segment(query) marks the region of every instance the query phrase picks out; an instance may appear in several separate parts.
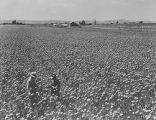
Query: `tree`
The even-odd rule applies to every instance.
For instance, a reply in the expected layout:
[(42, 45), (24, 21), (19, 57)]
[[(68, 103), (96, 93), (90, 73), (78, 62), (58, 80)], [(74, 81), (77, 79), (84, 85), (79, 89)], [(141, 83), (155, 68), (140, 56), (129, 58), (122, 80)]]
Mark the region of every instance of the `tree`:
[(15, 19), (14, 21), (13, 19), (12, 24), (16, 24), (17, 23)]
[(83, 21), (82, 19), (82, 22), (80, 22), (79, 21), (80, 25), (85, 25), (86, 24), (84, 19)]
[(77, 23), (73, 22), (69, 24), (71, 25), (69, 26), (79, 26)]
[(142, 22), (144, 21), (139, 21), (140, 24), (144, 23)]

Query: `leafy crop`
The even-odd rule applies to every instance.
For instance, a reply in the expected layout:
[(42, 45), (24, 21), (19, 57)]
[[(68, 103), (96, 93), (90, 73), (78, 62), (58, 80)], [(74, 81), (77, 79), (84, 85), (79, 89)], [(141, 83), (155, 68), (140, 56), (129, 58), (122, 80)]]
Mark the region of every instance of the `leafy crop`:
[[(61, 119), (86, 120), (92, 119), (99, 120), (154, 120), (156, 116), (156, 100), (155, 96), (156, 92), (156, 51), (155, 49), (156, 45), (155, 40), (156, 38), (155, 31), (120, 30), (114, 29), (104, 30), (89, 28), (53, 28), (47, 27), (13, 26), (0, 26), (0, 63), (1, 67), (0, 80), (0, 116), (1, 120), (5, 119), (9, 120), (16, 119), (18, 120), (23, 119), (27, 119), (31, 112), (29, 106), (29, 99), (26, 93), (26, 84), (29, 72), (35, 70), (38, 76), (37, 83), (40, 86), (42, 93), (39, 99), (44, 102), (39, 106), (39, 120)], [(58, 76), (61, 83), (61, 99), (59, 102), (50, 97), (48, 93), (49, 78), (54, 71)]]

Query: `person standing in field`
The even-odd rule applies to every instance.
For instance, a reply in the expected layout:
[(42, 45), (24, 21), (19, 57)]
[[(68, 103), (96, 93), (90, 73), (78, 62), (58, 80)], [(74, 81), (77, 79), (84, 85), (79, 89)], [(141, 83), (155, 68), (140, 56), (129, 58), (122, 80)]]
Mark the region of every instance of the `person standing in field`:
[(50, 86), (51, 92), (51, 96), (57, 97), (58, 100), (60, 100), (60, 82), (57, 77), (56, 74), (53, 74), (51, 78), (53, 81), (53, 82)]
[(39, 97), (38, 92), (38, 90), (39, 88), (36, 82), (36, 78), (37, 78), (36, 72), (31, 72), (30, 75), (29, 79), (28, 77), (27, 85), (27, 89), (29, 97), (32, 110), (34, 111), (36, 105), (38, 101), (38, 95)]

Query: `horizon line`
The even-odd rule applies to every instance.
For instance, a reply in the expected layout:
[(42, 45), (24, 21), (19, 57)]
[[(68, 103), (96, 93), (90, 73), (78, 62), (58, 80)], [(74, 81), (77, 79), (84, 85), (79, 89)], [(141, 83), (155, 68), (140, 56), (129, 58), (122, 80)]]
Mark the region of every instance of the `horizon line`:
[(125, 21), (134, 22), (138, 21), (149, 22), (156, 22), (156, 21), (152, 20), (138, 20), (124, 19), (109, 19), (105, 20), (91, 19), (84, 19), (70, 20), (56, 19), (0, 19), (0, 21), (14, 21), (12, 20), (21, 21), (83, 21), (81, 20), (90, 21), (95, 21), (96, 20), (98, 22), (114, 21), (121, 21), (121, 20)]

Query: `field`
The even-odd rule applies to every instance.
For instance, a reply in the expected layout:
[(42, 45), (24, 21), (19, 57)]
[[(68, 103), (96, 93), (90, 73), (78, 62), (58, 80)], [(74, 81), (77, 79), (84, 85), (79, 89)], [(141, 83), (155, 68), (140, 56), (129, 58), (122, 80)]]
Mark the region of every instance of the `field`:
[[(103, 29), (87, 27), (77, 28), (58, 28), (39, 26), (25, 26), (8, 25), (4, 26), (0, 26), (0, 85), (0, 120), (6, 119), (7, 120), (20, 120), (21, 118), (25, 119), (30, 115), (28, 94), (24, 94), (26, 91), (26, 82), (30, 72), (35, 70), (37, 73), (37, 84), (43, 89), (47, 88), (49, 82), (49, 78), (54, 71), (61, 82), (61, 102), (54, 101), (52, 105), (48, 102), (52, 107), (40, 107), (45, 114), (43, 115), (39, 115), (39, 120), (50, 120), (54, 119), (61, 120), (156, 120), (156, 39), (156, 30), (154, 26), (152, 29), (141, 27), (134, 29), (128, 29), (129, 25), (125, 28), (119, 29), (119, 27), (110, 29)], [(40, 100), (47, 97), (46, 94), (40, 97)]]

